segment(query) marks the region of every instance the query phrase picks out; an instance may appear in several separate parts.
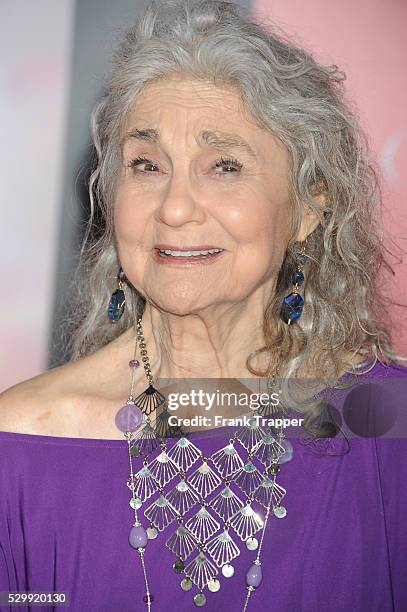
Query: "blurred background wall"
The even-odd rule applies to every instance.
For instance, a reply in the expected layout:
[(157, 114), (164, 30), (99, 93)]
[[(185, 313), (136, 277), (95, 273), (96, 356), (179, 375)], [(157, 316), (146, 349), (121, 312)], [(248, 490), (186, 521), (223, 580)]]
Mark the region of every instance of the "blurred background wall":
[(0, 159), (1, 210), (0, 233), (0, 273), (2, 292), (0, 307), (0, 389), (38, 373), (46, 367), (48, 360), (48, 349), (53, 317), (53, 301), (59, 254), (57, 243), (60, 223), (65, 156), (66, 124), (70, 79), (74, 5), (70, 0), (16, 0), (0, 0)]
[[(101, 92), (103, 79), (109, 68), (109, 57), (121, 33), (144, 8), (147, 2), (134, 0), (36, 0), (0, 0), (0, 31), (2, 50), (0, 57), (0, 178), (1, 182), (0, 269), (3, 297), (0, 303), (0, 390), (61, 363), (60, 327), (69, 297), (68, 289), (81, 236), (81, 225), (86, 209), (86, 175), (90, 150), (89, 118), (92, 107)], [(382, 167), (386, 208), (385, 224), (405, 252), (407, 244), (406, 170), (407, 160), (407, 129), (404, 116), (407, 105), (407, 78), (404, 66), (407, 44), (404, 34), (407, 17), (407, 3), (403, 0), (344, 0), (340, 3), (333, 0), (258, 0), (253, 2), (242, 0), (238, 4), (250, 6), (254, 12), (268, 16), (323, 61), (337, 64), (347, 72), (349, 95), (357, 104), (361, 121), (367, 132)], [(407, 302), (405, 260), (397, 265), (391, 260), (397, 275), (386, 289), (394, 299)], [(405, 310), (395, 308), (400, 325), (392, 331), (396, 350), (407, 356), (407, 330)]]

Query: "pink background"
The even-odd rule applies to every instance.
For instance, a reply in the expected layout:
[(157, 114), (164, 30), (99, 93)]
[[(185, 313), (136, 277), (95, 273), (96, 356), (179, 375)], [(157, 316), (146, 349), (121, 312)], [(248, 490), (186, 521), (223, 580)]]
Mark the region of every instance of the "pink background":
[[(407, 232), (407, 127), (406, 123), (407, 103), (407, 71), (406, 67), (407, 47), (407, 1), (401, 0), (345, 0), (339, 1), (327, 0), (258, 0), (253, 3), (253, 12), (273, 21), (302, 46), (311, 51), (315, 58), (325, 63), (335, 64), (346, 73), (348, 98), (356, 105), (362, 127), (368, 135), (373, 150), (381, 168), (385, 210), (383, 216), (386, 228), (392, 235), (392, 240), (397, 246), (386, 243), (397, 257), (387, 257), (396, 274), (386, 285), (387, 294), (396, 301), (407, 303), (407, 274), (406, 270)], [(407, 308), (394, 307), (392, 314), (395, 323), (392, 333), (395, 351), (407, 357)]]

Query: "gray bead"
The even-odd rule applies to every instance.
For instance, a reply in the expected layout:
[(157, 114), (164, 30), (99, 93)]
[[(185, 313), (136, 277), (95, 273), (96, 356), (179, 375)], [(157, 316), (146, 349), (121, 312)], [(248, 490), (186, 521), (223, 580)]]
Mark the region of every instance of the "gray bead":
[(191, 582), (190, 578), (186, 578), (182, 580), (180, 584), (181, 587), (184, 591), (188, 591), (192, 589), (193, 585), (192, 580)]
[(158, 533), (157, 529), (154, 527), (148, 527), (147, 530), (146, 529), (148, 539), (154, 539), (157, 537)]
[(214, 578), (208, 582), (207, 586), (210, 592), (215, 592), (219, 591), (221, 585), (219, 580)]
[(137, 497), (130, 499), (130, 506), (134, 509), (138, 509), (141, 507), (142, 503), (141, 499)]
[(247, 549), (253, 551), (257, 549), (259, 544), (257, 538), (253, 537), (249, 537), (246, 541), (246, 545)]
[(205, 605), (206, 603), (206, 597), (203, 593), (199, 593), (194, 596), (194, 602), (197, 607), (201, 607)]
[(233, 576), (234, 574), (234, 568), (230, 563), (223, 565), (222, 569), (222, 573), (224, 577), (228, 578)]
[(287, 512), (286, 508), (283, 506), (276, 506), (273, 510), (274, 515), (278, 518), (283, 518), (286, 516)]

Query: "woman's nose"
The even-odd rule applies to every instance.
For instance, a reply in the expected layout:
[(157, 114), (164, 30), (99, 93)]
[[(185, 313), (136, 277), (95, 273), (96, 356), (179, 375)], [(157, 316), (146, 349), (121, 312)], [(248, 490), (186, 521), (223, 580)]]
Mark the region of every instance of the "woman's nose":
[(189, 178), (185, 176), (172, 177), (162, 197), (160, 204), (156, 212), (157, 219), (168, 225), (175, 226), (179, 226), (192, 221), (200, 223), (205, 220), (205, 212), (202, 206), (198, 202)]

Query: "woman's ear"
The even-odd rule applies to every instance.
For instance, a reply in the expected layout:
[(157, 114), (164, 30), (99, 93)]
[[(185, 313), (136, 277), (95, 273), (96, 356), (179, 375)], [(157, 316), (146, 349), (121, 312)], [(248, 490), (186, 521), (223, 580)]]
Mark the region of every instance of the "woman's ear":
[[(315, 229), (322, 220), (322, 213), (312, 209), (308, 206), (304, 204), (303, 208), (301, 224), (297, 237), (297, 241), (300, 242), (304, 241)], [(324, 208), (326, 203), (326, 193), (320, 185), (316, 185), (313, 189), (313, 197), (322, 208)]]

